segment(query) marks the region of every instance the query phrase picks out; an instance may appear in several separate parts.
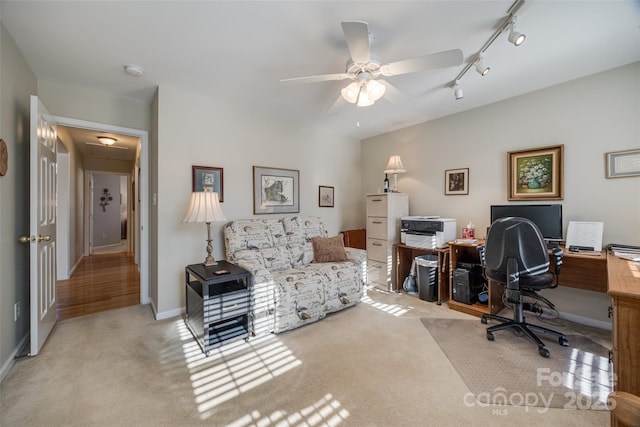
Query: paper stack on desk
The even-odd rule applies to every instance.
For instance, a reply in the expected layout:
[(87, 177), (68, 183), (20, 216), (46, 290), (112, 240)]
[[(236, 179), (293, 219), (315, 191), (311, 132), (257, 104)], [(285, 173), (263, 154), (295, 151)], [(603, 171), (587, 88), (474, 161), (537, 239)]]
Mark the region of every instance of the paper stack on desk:
[(603, 222), (592, 222), (570, 221), (568, 226), (567, 235), (565, 246), (570, 250), (573, 248), (578, 248), (582, 251), (593, 252), (599, 252), (602, 250)]

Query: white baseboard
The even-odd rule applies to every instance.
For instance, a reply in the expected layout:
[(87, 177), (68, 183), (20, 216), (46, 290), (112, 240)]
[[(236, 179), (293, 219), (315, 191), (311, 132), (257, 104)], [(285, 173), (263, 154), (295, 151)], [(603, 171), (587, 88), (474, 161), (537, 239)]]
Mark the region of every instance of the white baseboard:
[(568, 320), (577, 323), (589, 326), (607, 330), (612, 330), (612, 323), (610, 322), (602, 321), (586, 317), (576, 315), (571, 313), (559, 312), (559, 318)]
[(0, 370), (0, 383), (2, 383), (14, 365), (16, 356), (18, 356), (25, 345), (29, 336), (27, 333), (20, 341), (7, 360), (3, 364)]
[(185, 313), (185, 308), (180, 308), (163, 312), (161, 313), (157, 312), (155, 308), (152, 303), (152, 307), (154, 314), (156, 320), (162, 320), (176, 317), (181, 316)]

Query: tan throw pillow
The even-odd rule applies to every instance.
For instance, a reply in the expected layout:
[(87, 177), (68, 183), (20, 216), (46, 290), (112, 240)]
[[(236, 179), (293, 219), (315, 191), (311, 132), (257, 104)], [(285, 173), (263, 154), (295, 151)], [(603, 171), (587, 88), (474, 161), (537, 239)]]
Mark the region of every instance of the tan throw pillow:
[(344, 247), (342, 235), (339, 235), (334, 237), (326, 238), (315, 237), (311, 239), (314, 255), (313, 263), (330, 262), (347, 261), (347, 256)]

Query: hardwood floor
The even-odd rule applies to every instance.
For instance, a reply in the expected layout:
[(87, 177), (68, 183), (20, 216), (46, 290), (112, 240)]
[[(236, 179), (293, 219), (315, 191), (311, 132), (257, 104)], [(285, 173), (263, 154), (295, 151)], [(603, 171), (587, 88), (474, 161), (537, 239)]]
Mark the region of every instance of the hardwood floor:
[(140, 304), (140, 284), (138, 267), (134, 262), (133, 253), (114, 253), (116, 254), (93, 255), (83, 258), (70, 279), (58, 281), (56, 285), (57, 301), (57, 321), (113, 309)]

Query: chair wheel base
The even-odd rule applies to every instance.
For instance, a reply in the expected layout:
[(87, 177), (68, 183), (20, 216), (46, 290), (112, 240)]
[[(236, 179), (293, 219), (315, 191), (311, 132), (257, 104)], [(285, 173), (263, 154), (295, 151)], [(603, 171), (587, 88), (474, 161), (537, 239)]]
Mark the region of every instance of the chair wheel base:
[(561, 336), (563, 337), (559, 337), (558, 341), (561, 346), (568, 346), (569, 344), (567, 339), (565, 338), (567, 337)]
[(550, 356), (550, 351), (544, 347), (539, 347), (539, 353), (542, 357), (547, 358), (551, 357)]
[(487, 340), (491, 341), (495, 341), (493, 340), (495, 339), (493, 333), (489, 332), (487, 332), (486, 335)]

